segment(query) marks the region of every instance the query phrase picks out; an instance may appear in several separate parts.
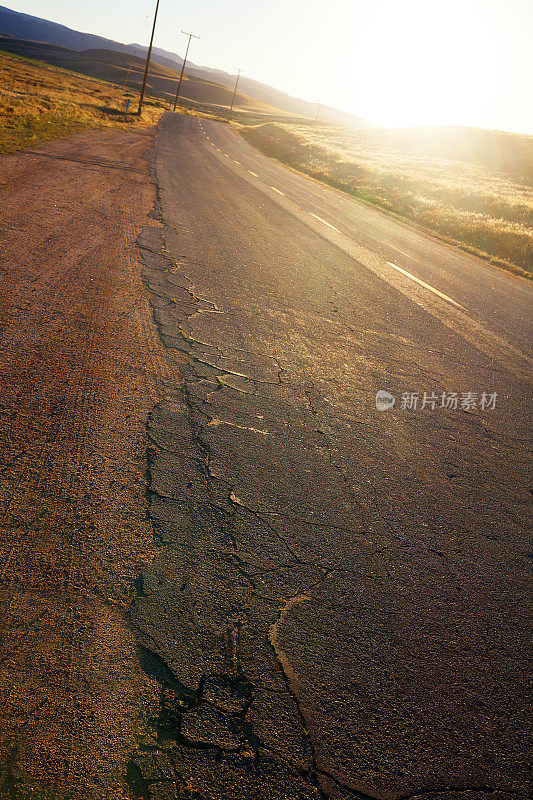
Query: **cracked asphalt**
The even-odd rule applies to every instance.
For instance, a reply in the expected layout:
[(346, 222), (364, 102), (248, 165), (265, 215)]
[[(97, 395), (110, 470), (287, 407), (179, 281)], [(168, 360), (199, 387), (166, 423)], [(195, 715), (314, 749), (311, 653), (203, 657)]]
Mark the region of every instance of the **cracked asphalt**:
[[(530, 492), (526, 483), (530, 360), (526, 353), (528, 284), (421, 235), (263, 158), (224, 125), (167, 113), (160, 126), (153, 156), (153, 174), (158, 190), (157, 220), (143, 231), (139, 244), (155, 322), (164, 346), (182, 353), (182, 383), (152, 410), (148, 424), (148, 510), (158, 548), (155, 560), (140, 578), (132, 616), (146, 672), (161, 684), (160, 703), (128, 766), (128, 781), (136, 797), (200, 800), (351, 800), (355, 798), (507, 798), (528, 796), (530, 554), (527, 544)], [(401, 409), (402, 392), (433, 393), (497, 393), (495, 409)], [(398, 399), (393, 409), (381, 413), (374, 404), (377, 390), (387, 390)]]

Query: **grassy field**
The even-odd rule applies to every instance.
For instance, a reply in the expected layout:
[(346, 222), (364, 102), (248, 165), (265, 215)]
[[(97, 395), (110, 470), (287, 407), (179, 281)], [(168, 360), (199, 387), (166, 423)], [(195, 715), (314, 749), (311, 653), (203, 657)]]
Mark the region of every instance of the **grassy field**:
[[(137, 109), (138, 93), (125, 91), (121, 87), (59, 68), (0, 52), (0, 154), (10, 154), (40, 141), (61, 138), (84, 130), (108, 128), (126, 129), (155, 124), (168, 106), (160, 100), (148, 97), (144, 106), (142, 118), (131, 112)], [(193, 109), (190, 104), (184, 104), (183, 111), (208, 115), (208, 109)], [(126, 99), (130, 99), (130, 112), (126, 112)]]
[(399, 130), (354, 131), (339, 127), (300, 120), (294, 123), (270, 122), (251, 125), (241, 124), (241, 135), (266, 154), (356, 197), (409, 220), (470, 252), (480, 255), (502, 266), (530, 276), (533, 269), (533, 137), (472, 129), (450, 128)]
[(90, 129), (111, 127), (121, 129), (155, 124), (165, 109), (161, 102), (149, 98), (143, 112), (142, 119), (125, 111), (125, 100), (130, 97), (130, 108), (134, 108), (136, 99), (133, 94), (122, 91), (119, 87), (63, 70), (0, 52), (0, 153), (9, 154), (40, 141), (54, 139)]

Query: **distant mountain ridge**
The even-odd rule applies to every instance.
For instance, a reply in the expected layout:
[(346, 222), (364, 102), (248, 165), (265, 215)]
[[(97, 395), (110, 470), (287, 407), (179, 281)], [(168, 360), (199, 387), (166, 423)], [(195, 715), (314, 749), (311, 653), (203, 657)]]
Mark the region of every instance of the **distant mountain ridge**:
[[(4, 36), (53, 44), (73, 50), (106, 49), (146, 56), (147, 48), (139, 44), (125, 44), (96, 35), (77, 31), (60, 24), (0, 6), (0, 34)], [(162, 64), (162, 58), (172, 62), (171, 67), (182, 64), (182, 58), (176, 54), (154, 47), (153, 54)]]
[[(111, 50), (140, 57), (146, 57), (147, 47), (136, 43), (126, 44), (92, 34), (77, 31), (55, 22), (47, 20), (0, 6), (0, 35), (11, 38), (51, 44), (71, 50), (81, 51), (92, 50)], [(240, 86), (241, 91), (257, 99), (289, 113), (312, 117), (316, 110), (316, 105), (295, 97), (255, 80), (242, 76)], [(320, 116), (321, 120), (340, 124), (356, 128), (370, 129), (378, 127), (367, 121), (343, 111), (323, 105)], [(187, 73), (201, 79), (215, 82), (226, 88), (233, 88), (235, 77), (226, 72), (196, 65), (187, 61)], [(177, 54), (154, 46), (151, 57), (160, 65), (174, 69), (181, 66), (184, 60)]]

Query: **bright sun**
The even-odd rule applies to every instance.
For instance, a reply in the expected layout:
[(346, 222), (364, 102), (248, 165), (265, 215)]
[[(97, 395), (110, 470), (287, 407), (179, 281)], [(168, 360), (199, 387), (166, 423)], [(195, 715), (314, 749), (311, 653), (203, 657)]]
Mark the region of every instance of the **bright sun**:
[[(499, 45), (494, 17), (490, 13), (490, 0), (485, 3), (450, 0), (445, 4), (431, 0), (408, 0), (404, 3), (377, 0), (354, 44), (343, 52), (342, 81), (337, 88), (344, 108), (349, 103), (362, 117), (366, 114), (377, 123), (386, 126), (405, 126), (425, 124), (482, 124), (484, 119), (490, 127), (491, 109), (494, 103), (494, 91), (500, 79), (498, 68)], [(355, 13), (352, 18), (354, 27), (358, 20)]]

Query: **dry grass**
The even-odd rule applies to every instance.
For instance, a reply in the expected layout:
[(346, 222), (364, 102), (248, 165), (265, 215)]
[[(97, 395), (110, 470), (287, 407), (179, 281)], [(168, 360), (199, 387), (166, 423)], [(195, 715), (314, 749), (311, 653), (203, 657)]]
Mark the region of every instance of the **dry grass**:
[(471, 252), (519, 272), (531, 274), (533, 267), (533, 137), (470, 129), (442, 128), (405, 131), (352, 131), (336, 126), (298, 122), (293, 124), (277, 122), (242, 127), (243, 136), (267, 154), (359, 198), (410, 220)]
[(125, 100), (130, 98), (130, 109), (135, 111), (139, 96), (123, 91), (120, 87), (26, 59), (10, 56), (0, 52), (0, 153), (9, 154), (28, 146), (38, 141), (55, 139), (88, 129), (112, 128), (125, 129), (156, 124), (165, 109), (161, 101), (148, 98), (141, 118), (125, 111)]

